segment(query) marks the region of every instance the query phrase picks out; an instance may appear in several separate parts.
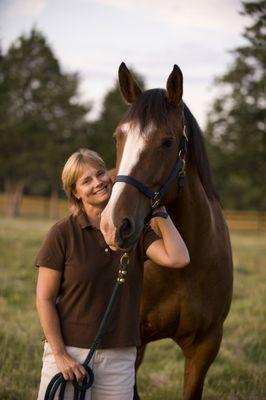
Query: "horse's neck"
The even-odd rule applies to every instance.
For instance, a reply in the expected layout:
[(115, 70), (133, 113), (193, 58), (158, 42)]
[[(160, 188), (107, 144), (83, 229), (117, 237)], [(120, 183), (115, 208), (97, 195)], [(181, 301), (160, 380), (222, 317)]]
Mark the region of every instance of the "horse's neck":
[(194, 166), (190, 166), (187, 171), (185, 182), (185, 186), (183, 192), (179, 193), (177, 199), (167, 206), (168, 211), (173, 221), (182, 234), (190, 240), (190, 241), (199, 240), (199, 232), (202, 234), (209, 235), (213, 233), (215, 229), (214, 210), (215, 209), (220, 207), (216, 200), (214, 201), (210, 201), (204, 189), (200, 180), (196, 169)]

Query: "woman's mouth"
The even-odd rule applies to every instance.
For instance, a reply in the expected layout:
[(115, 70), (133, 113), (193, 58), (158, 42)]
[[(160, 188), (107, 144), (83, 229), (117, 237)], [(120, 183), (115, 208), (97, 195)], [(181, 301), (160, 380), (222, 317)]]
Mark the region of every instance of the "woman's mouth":
[(103, 194), (107, 192), (107, 185), (103, 187), (95, 192), (94, 191), (94, 195)]

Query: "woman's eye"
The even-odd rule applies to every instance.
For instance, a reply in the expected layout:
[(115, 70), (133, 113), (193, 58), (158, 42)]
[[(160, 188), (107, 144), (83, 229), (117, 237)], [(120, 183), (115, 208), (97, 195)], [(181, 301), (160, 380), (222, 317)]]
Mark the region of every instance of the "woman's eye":
[(169, 138), (165, 139), (164, 139), (161, 144), (162, 147), (164, 148), (168, 148), (172, 146), (173, 142), (173, 140)]

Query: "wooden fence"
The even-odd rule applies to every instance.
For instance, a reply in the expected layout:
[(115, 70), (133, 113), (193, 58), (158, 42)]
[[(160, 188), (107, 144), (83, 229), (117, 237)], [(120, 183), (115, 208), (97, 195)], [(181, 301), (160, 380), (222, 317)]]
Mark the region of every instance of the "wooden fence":
[[(43, 218), (51, 217), (57, 219), (69, 214), (69, 208), (66, 200), (52, 200), (48, 198), (28, 196), (23, 196), (21, 206), (21, 216), (38, 217), (45, 217)], [(225, 210), (224, 213), (230, 230), (249, 231), (266, 232), (266, 212), (250, 211), (237, 211)], [(4, 194), (0, 194), (0, 213), (4, 214), (6, 207), (6, 198)]]
[(242, 211), (224, 210), (224, 214), (228, 225), (230, 230), (249, 231), (266, 232), (266, 212), (252, 211)]
[[(23, 216), (35, 217), (40, 217), (49, 218), (49, 217), (57, 219), (69, 214), (69, 207), (66, 200), (42, 197), (33, 196), (29, 196), (23, 195), (20, 210), (20, 215)], [(0, 212), (4, 214), (7, 207), (7, 197), (2, 192), (0, 195)]]

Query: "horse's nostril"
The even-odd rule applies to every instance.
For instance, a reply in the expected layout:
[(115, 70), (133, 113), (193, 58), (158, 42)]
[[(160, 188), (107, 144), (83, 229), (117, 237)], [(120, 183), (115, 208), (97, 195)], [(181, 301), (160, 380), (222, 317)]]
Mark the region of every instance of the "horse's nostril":
[(124, 218), (120, 225), (119, 230), (119, 235), (122, 240), (129, 238), (134, 232), (134, 221), (128, 218)]

